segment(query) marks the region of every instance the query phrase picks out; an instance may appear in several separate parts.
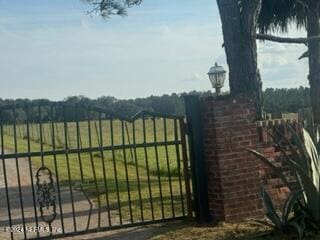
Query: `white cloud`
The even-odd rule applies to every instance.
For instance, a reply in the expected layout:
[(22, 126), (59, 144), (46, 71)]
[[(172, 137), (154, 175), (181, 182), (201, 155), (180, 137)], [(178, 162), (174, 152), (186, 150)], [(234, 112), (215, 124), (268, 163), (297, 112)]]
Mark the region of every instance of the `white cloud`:
[(186, 77), (183, 81), (188, 83), (189, 82), (197, 82), (205, 80), (208, 78), (204, 73), (199, 73), (193, 72), (190, 76)]
[[(208, 9), (208, 13), (198, 13), (199, 20), (190, 19), (189, 11), (184, 11), (182, 16), (175, 16), (177, 11), (160, 10), (156, 8), (151, 11), (136, 7), (137, 11), (132, 11), (128, 18), (113, 18), (109, 22), (105, 22), (99, 18), (92, 18), (77, 10), (70, 11), (70, 16), (65, 12), (46, 14), (32, 16), (24, 25), (22, 16), (0, 15), (0, 22), (0, 71), (2, 75), (0, 80), (1, 86), (0, 93), (2, 97), (47, 97), (55, 99), (60, 99), (70, 95), (77, 95), (82, 94), (91, 97), (96, 97), (102, 95), (111, 95), (122, 98), (128, 98), (158, 94), (196, 90), (207, 90), (211, 88), (210, 83), (206, 74), (215, 61), (227, 68), (224, 50), (221, 46), (223, 42), (220, 22), (216, 13), (216, 9)], [(305, 83), (307, 71), (306, 61), (297, 60), (306, 47), (265, 42), (259, 44), (259, 65), (265, 87), (298, 86)], [(179, 17), (179, 20), (167, 20), (166, 17), (174, 18)], [(196, 4), (191, 0), (189, 4)], [(295, 31), (293, 35), (301, 33)]]
[[(202, 71), (204, 76), (215, 59), (211, 56), (223, 56), (223, 49), (215, 50), (211, 44), (221, 45), (219, 38), (212, 35), (206, 36), (205, 33), (211, 29), (210, 24), (205, 28), (199, 29), (195, 26), (188, 25), (184, 26), (173, 25), (169, 26), (160, 25), (154, 28), (131, 29), (116, 29), (107, 27), (103, 29), (88, 26), (85, 19), (78, 27), (65, 27), (60, 29), (44, 28), (38, 28), (31, 31), (26, 30), (12, 31), (6, 29), (0, 40), (0, 48), (2, 53), (0, 57), (0, 71), (4, 74), (1, 93), (5, 98), (12, 94), (30, 96), (31, 91), (35, 96), (59, 99), (67, 95), (82, 94), (92, 97), (99, 95), (112, 95), (123, 98), (165, 93), (171, 91), (175, 92), (188, 91), (193, 89), (204, 90), (210, 87), (208, 80), (204, 77), (200, 77)], [(196, 85), (184, 86), (183, 81), (188, 74), (198, 80)], [(37, 87), (30, 90), (30, 83)], [(6, 95), (8, 89), (12, 89), (10, 95)], [(15, 88), (19, 85), (26, 89)]]
[[(308, 63), (307, 59), (301, 60), (297, 59), (306, 51), (307, 47), (304, 45), (290, 44), (270, 42), (266, 41), (267, 42), (259, 42), (258, 54), (259, 66), (262, 77), (263, 83), (264, 88), (268, 87), (279, 88), (286, 88), (304, 86), (308, 85), (307, 79), (308, 71)], [(306, 35), (305, 31), (297, 30), (293, 28), (285, 35), (283, 34), (278, 36), (295, 37), (302, 37)]]

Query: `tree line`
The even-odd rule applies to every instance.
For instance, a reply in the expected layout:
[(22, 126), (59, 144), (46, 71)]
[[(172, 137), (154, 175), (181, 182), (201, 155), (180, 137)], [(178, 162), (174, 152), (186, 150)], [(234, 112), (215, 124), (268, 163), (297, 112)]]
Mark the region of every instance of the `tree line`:
[[(184, 96), (191, 94), (202, 96), (209, 96), (213, 94), (209, 91), (205, 92), (193, 91), (188, 93), (172, 94), (171, 95), (165, 94), (161, 96), (152, 96), (144, 98), (140, 98), (124, 100), (109, 96), (105, 96), (93, 99), (83, 96), (71, 96), (59, 102), (54, 102), (47, 99), (38, 99), (34, 100), (26, 99), (0, 99), (1, 119), (4, 123), (12, 122), (15, 117), (18, 122), (24, 122), (27, 118), (32, 122), (36, 122), (40, 120), (46, 122), (52, 118), (56, 121), (62, 121), (65, 119), (68, 121), (73, 121), (77, 119), (82, 120), (88, 119), (88, 113), (91, 118), (98, 118), (98, 111), (88, 111), (89, 108), (94, 108), (103, 109), (107, 112), (128, 118), (142, 110), (168, 115), (185, 115), (184, 100)], [(263, 93), (263, 105), (264, 111), (272, 114), (274, 118), (281, 117), (281, 113), (296, 112), (303, 108), (310, 107), (310, 88), (301, 87), (300, 88), (280, 89), (267, 88)], [(16, 106), (14, 112), (12, 106)], [(54, 108), (49, 107), (54, 105)]]
[(168, 115), (184, 115), (184, 104), (183, 97), (188, 94), (207, 96), (212, 94), (210, 91), (206, 92), (198, 92), (194, 91), (189, 93), (173, 94), (169, 95), (165, 94), (161, 96), (152, 96), (144, 98), (128, 99), (129, 100), (120, 99), (110, 96), (103, 96), (96, 99), (91, 99), (84, 96), (72, 96), (68, 97), (62, 101), (56, 102), (45, 99), (38, 99), (34, 100), (26, 99), (0, 99), (0, 120), (4, 123), (13, 123), (15, 118), (17, 122), (25, 122), (27, 119), (31, 122), (46, 122), (50, 120), (59, 121), (70, 121), (92, 119), (99, 119), (99, 112), (104, 114), (103, 116), (110, 114), (118, 117), (130, 118), (135, 114), (142, 110)]
[(281, 117), (281, 113), (293, 113), (291, 112), (297, 113), (299, 110), (311, 107), (310, 92), (310, 88), (301, 87), (300, 88), (280, 89), (267, 88), (263, 93), (263, 107), (265, 112), (272, 114), (273, 118), (277, 118)]

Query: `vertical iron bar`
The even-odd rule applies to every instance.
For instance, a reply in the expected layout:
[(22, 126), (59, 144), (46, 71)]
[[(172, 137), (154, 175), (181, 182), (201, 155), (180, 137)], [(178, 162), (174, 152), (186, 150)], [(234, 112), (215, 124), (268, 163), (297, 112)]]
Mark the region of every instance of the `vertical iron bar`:
[(41, 110), (41, 106), (39, 103), (38, 107), (39, 123), (39, 129), (40, 127), (39, 136), (40, 144), (41, 160), (41, 165), (44, 166), (44, 158), (42, 152), (43, 154), (43, 134), (42, 129), (43, 131), (42, 126), (42, 117)]
[[(6, 196), (7, 206), (8, 216), (9, 220), (10, 230), (12, 227), (11, 210), (10, 198), (9, 195), (8, 187), (8, 183), (6, 169), (5, 162), (6, 164), (6, 159), (4, 156), (4, 140), (3, 123), (1, 118), (0, 120), (1, 120), (0, 124), (1, 134), (1, 153), (2, 157), (3, 175), (4, 179)], [(13, 239), (13, 233), (11, 230), (10, 233), (11, 239)], [(2, 116), (3, 113), (1, 112), (0, 116)]]
[(154, 211), (153, 202), (151, 186), (150, 178), (150, 174), (148, 158), (147, 147), (145, 146), (147, 142), (146, 139), (146, 130), (145, 117), (143, 114), (142, 118), (143, 130), (143, 136), (144, 152), (146, 167), (147, 172), (147, 176), (149, 192), (150, 204), (151, 208), (152, 220), (154, 220)]
[[(122, 225), (122, 220), (121, 207), (119, 191), (119, 186), (117, 174), (116, 159), (115, 155), (115, 151), (116, 150), (112, 149), (112, 156), (113, 162), (114, 172), (116, 187), (117, 196), (118, 208), (120, 221), (120, 225)], [(110, 122), (110, 126), (111, 142), (111, 146), (114, 147), (114, 140), (113, 123), (113, 118), (111, 115)]]
[(65, 153), (67, 165), (67, 168), (69, 188), (71, 200), (72, 213), (73, 219), (74, 231), (77, 232), (77, 227), (75, 213), (74, 201), (72, 188), (71, 177), (70, 166), (69, 157), (68, 150), (69, 152), (68, 135), (68, 129), (66, 115), (66, 107), (64, 104), (63, 108), (63, 112), (64, 122), (63, 121), (64, 129), (65, 147)]
[[(79, 110), (79, 105), (77, 102), (75, 109), (75, 113), (76, 131), (76, 146), (78, 150), (80, 150), (82, 147), (81, 135), (80, 126), (79, 121), (80, 123)], [(80, 151), (78, 151), (77, 158), (78, 158), (80, 174), (81, 181), (80, 188), (81, 186), (81, 190), (83, 190), (82, 184), (83, 184), (85, 180), (84, 177), (83, 169), (81, 152)], [(88, 217), (87, 228), (88, 230), (89, 228), (89, 226), (92, 212), (91, 211), (92, 206), (89, 198), (89, 197), (84, 191), (83, 193), (89, 202), (90, 206), (90, 213)], [(70, 139), (69, 140), (70, 142)]]
[(108, 217), (109, 226), (111, 227), (111, 217), (110, 208), (109, 195), (108, 197), (109, 192), (107, 180), (106, 170), (106, 166), (104, 153), (103, 148), (103, 130), (102, 125), (101, 112), (99, 112), (99, 125), (100, 141), (99, 139), (100, 147), (101, 158), (103, 170), (104, 183), (105, 187), (105, 191), (107, 207)]
[(89, 151), (91, 165), (92, 169), (93, 177), (94, 177), (95, 189), (97, 194), (98, 206), (98, 229), (100, 229), (101, 225), (101, 203), (99, 195), (99, 190), (98, 186), (96, 173), (94, 161), (92, 151), (92, 140), (91, 133), (92, 135), (91, 128), (90, 111), (90, 109), (88, 109), (87, 112), (88, 134), (88, 137), (90, 152)]
[[(129, 130), (126, 122), (125, 124), (126, 132), (128, 143), (130, 146), (131, 144), (129, 133)], [(132, 148), (130, 148), (130, 153), (131, 161), (132, 163), (134, 158), (133, 157), (133, 153)]]
[[(170, 168), (170, 163), (169, 159), (168, 148), (167, 144), (165, 146), (166, 160), (168, 173), (169, 185), (171, 199), (172, 211), (173, 217), (175, 217), (174, 201), (173, 198), (172, 182)], [(166, 118), (163, 118), (164, 134), (164, 141), (167, 143), (167, 123)]]
[(139, 198), (140, 210), (141, 218), (142, 222), (144, 221), (143, 206), (142, 202), (141, 189), (140, 181), (139, 170), (137, 154), (136, 146), (136, 142), (135, 125), (135, 121), (132, 122), (133, 137), (134, 153), (135, 163), (135, 167), (137, 179), (138, 189)]
[[(29, 171), (30, 175), (32, 192), (33, 198), (33, 203), (34, 211), (36, 226), (36, 227), (40, 226), (38, 224), (38, 219), (37, 210), (36, 205), (37, 207), (35, 192), (34, 184), (33, 180), (32, 166), (31, 162), (32, 160), (29, 154), (28, 159), (29, 167)], [(31, 152), (30, 133), (30, 128), (29, 124), (30, 112), (29, 106), (30, 105), (26, 106), (26, 119), (27, 135), (26, 133), (27, 141), (27, 152), (29, 153)], [(39, 231), (37, 231), (37, 237), (39, 237)]]
[[(97, 138), (98, 146), (101, 146), (100, 139), (100, 137), (98, 136), (100, 136), (98, 132), (99, 131), (98, 128), (97, 123), (98, 122), (94, 121), (95, 129)], [(98, 116), (100, 113), (99, 111)]]
[[(41, 104), (39, 104), (38, 107), (39, 122), (40, 134), (40, 144), (41, 160), (41, 164), (43, 168), (45, 166), (44, 161), (44, 154), (43, 156), (44, 148), (44, 140), (43, 140), (45, 135), (43, 126), (42, 121), (42, 115), (41, 108)], [(49, 223), (50, 233), (50, 237), (52, 233), (51, 228), (51, 223)]]
[[(184, 198), (183, 196), (182, 185), (181, 169), (180, 160), (180, 153), (179, 144), (176, 143), (175, 145), (176, 149), (177, 164), (178, 172), (179, 183), (180, 193), (181, 203), (183, 216), (185, 216)], [(174, 137), (175, 141), (177, 141), (179, 140), (178, 133), (177, 119), (174, 119)]]
[(157, 173), (158, 177), (158, 181), (160, 197), (161, 208), (162, 216), (163, 220), (165, 218), (164, 209), (163, 198), (162, 189), (161, 178), (160, 171), (159, 156), (157, 144), (157, 134), (156, 121), (156, 117), (153, 117), (153, 128), (154, 140), (155, 146), (154, 146), (156, 161)]
[[(63, 213), (61, 195), (59, 179), (59, 174), (57, 164), (57, 158), (55, 153), (54, 152), (53, 156), (55, 168), (56, 182), (57, 186), (59, 203), (60, 214), (60, 218), (62, 230), (63, 235), (65, 232), (64, 226)], [(53, 153), (56, 149), (55, 136), (55, 126), (54, 121), (53, 106), (51, 106), (50, 111), (51, 118), (52, 138), (52, 147)]]
[[(127, 162), (126, 149), (124, 148), (123, 147), (124, 164), (125, 169), (126, 181), (128, 193), (129, 209), (130, 219), (131, 223), (133, 223), (132, 208), (131, 197), (130, 188), (128, 172)], [(122, 145), (125, 146), (125, 137), (124, 126), (124, 122), (125, 121), (121, 120), (121, 127), (122, 141)]]
[(186, 141), (186, 134), (185, 123), (183, 118), (180, 118), (179, 121), (181, 135), (182, 149), (183, 167), (184, 177), (186, 192), (187, 210), (189, 219), (190, 218), (192, 218), (192, 202), (191, 195), (190, 178), (188, 162), (187, 148)]
[[(77, 149), (80, 150), (80, 135), (81, 135), (80, 131), (79, 120), (79, 106), (77, 103), (76, 108), (76, 128), (77, 144)], [(78, 151), (78, 157), (80, 172), (82, 184), (84, 182), (83, 171), (82, 160), (80, 151)]]
[[(26, 229), (25, 218), (24, 213), (24, 209), (21, 186), (20, 176), (18, 159), (19, 158), (15, 157), (16, 167), (17, 174), (18, 186), (20, 201), (21, 211), (23, 224), (24, 236), (25, 240), (27, 238)], [(13, 111), (13, 116), (14, 120), (13, 124), (14, 136), (13, 135), (14, 141), (14, 150), (15, 154), (17, 154), (18, 148), (17, 143), (17, 139), (16, 122), (16, 108), (14, 104)]]

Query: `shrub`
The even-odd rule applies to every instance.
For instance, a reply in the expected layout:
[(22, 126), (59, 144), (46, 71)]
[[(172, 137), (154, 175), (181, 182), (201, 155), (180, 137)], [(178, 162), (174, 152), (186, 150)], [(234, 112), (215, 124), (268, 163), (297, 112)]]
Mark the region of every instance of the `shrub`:
[(319, 229), (320, 217), (320, 163), (319, 154), (316, 146), (309, 134), (305, 129), (302, 129), (302, 134), (301, 138), (289, 125), (288, 128), (294, 140), (294, 144), (289, 141), (285, 136), (281, 136), (283, 141), (277, 142), (278, 146), (284, 157), (284, 161), (287, 162), (291, 170), (296, 173), (296, 178), (301, 190), (295, 192), (292, 186), (287, 181), (285, 176), (280, 168), (276, 166), (269, 160), (257, 151), (251, 149), (247, 149), (263, 162), (269, 166), (272, 170), (287, 186), (291, 190), (291, 194), (286, 201), (281, 216), (276, 212), (271, 199), (267, 192), (263, 188), (261, 193), (267, 216), (277, 228), (284, 232), (290, 232), (290, 229), (295, 229), (298, 234), (299, 239), (303, 239), (309, 231)]

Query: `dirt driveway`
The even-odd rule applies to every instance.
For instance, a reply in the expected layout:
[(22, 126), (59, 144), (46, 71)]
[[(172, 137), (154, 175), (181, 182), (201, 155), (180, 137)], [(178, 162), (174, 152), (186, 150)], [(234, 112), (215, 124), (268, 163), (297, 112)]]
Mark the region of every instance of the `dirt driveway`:
[[(5, 231), (10, 226), (9, 219), (9, 213), (11, 217), (12, 225), (22, 229), (24, 221), (26, 227), (44, 227), (49, 226), (42, 220), (38, 202), (37, 204), (38, 197), (36, 192), (37, 188), (35, 175), (36, 175), (37, 170), (34, 166), (29, 167), (29, 159), (22, 158), (18, 159), (12, 159), (0, 160), (0, 194), (1, 198), (0, 205), (0, 240), (10, 238), (10, 233)], [(66, 232), (74, 232), (75, 225), (78, 231), (85, 230), (87, 226), (90, 206), (89, 202), (81, 191), (71, 190), (73, 195), (73, 205), (72, 207), (71, 195), (69, 187), (60, 187), (60, 201), (58, 197), (57, 186), (55, 185), (56, 208), (57, 215), (52, 225), (54, 230), (58, 232), (61, 231), (63, 225)], [(98, 219), (98, 211), (94, 208), (90, 222), (90, 228), (96, 228)], [(101, 213), (101, 226), (107, 226), (107, 219), (106, 212)], [(23, 233), (14, 233), (15, 239), (22, 239), (25, 237)], [(34, 233), (30, 232), (26, 234), (29, 238), (38, 236)], [(40, 233), (40, 237), (45, 235), (48, 233)], [(6, 182), (5, 180), (4, 169), (6, 173)], [(5, 187), (7, 181), (7, 192)], [(33, 181), (34, 186), (32, 189), (32, 182)], [(72, 209), (74, 208), (74, 216)], [(7, 212), (9, 208), (11, 212)], [(36, 223), (37, 218), (38, 224)]]

